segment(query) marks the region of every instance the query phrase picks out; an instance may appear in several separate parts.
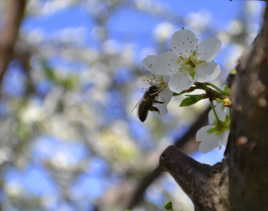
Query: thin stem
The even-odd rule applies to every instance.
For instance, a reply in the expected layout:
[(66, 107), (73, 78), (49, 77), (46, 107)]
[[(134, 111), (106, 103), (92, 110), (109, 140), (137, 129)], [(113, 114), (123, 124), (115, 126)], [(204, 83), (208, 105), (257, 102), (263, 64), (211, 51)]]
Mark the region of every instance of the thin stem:
[(215, 85), (211, 83), (207, 82), (206, 83), (206, 84), (212, 87), (219, 92), (225, 95), (226, 95), (226, 93), (218, 87)]
[(213, 84), (208, 82), (206, 82), (206, 84), (212, 87), (218, 91), (221, 92), (223, 92), (220, 88)]
[(201, 89), (195, 86), (190, 87), (189, 89), (181, 91), (182, 92), (176, 93), (173, 92), (173, 96), (178, 96), (183, 94), (186, 93), (194, 91), (196, 89)]
[(221, 122), (221, 121), (218, 116), (216, 111), (215, 108), (213, 101), (210, 99), (210, 101), (211, 107), (217, 121), (217, 122)]

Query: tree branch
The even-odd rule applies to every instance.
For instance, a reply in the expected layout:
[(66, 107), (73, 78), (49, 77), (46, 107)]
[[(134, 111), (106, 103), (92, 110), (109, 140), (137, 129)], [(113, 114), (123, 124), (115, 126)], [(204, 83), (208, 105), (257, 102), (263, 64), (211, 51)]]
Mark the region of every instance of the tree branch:
[[(206, 123), (209, 109), (206, 109), (197, 119), (183, 136), (176, 139), (174, 144), (182, 151), (186, 153), (190, 153), (196, 150), (197, 148), (197, 144), (194, 139), (193, 139), (198, 129), (200, 128)], [(144, 194), (150, 185), (162, 175), (162, 168), (158, 167), (154, 169), (147, 172), (150, 172), (146, 174), (140, 181), (137, 185), (135, 189), (130, 197), (130, 199), (126, 207), (127, 209), (131, 209), (133, 208), (143, 200)], [(194, 142), (196, 143), (191, 143), (191, 139)]]
[(0, 40), (0, 84), (2, 83), (5, 73), (10, 62), (12, 58), (15, 44), (18, 37), (19, 31), (20, 26), (24, 16), (27, 0), (8, 0), (7, 3), (6, 16), (3, 28), (2, 27), (1, 34), (2, 36)]
[(13, 58), (17, 60), (20, 64), (20, 66), (24, 72), (25, 78), (26, 79), (25, 84), (25, 96), (26, 98), (32, 95), (37, 93), (37, 91), (35, 87), (35, 83), (31, 73), (32, 68), (31, 65), (31, 60), (33, 53), (30, 48), (30, 47), (23, 49), (17, 48), (16, 52), (14, 52)]
[(196, 161), (179, 150), (176, 146), (172, 145), (167, 148), (162, 154), (160, 158), (160, 166), (169, 172), (188, 195), (192, 200), (195, 206), (195, 211), (221, 211), (225, 210), (228, 206), (227, 188), (226, 184), (227, 182), (227, 171), (224, 163), (220, 163), (213, 166), (202, 164)]

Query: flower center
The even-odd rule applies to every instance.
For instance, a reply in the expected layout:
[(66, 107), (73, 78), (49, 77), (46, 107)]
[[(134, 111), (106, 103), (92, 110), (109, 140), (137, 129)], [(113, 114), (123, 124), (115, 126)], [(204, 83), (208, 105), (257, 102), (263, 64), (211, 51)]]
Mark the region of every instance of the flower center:
[(200, 60), (197, 57), (197, 53), (195, 51), (188, 57), (181, 57), (183, 56), (178, 57), (177, 62), (177, 63), (181, 65), (181, 70), (185, 72), (191, 76), (193, 80), (194, 78), (195, 80), (196, 70), (196, 66), (200, 64), (205, 62)]

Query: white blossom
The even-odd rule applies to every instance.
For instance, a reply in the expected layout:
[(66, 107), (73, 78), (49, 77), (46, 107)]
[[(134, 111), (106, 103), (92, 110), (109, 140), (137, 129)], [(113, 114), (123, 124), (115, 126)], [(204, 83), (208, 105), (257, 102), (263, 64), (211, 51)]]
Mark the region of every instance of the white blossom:
[[(215, 110), (217, 114), (217, 119), (215, 116), (214, 112), (211, 110), (209, 113), (209, 125), (205, 126), (200, 129), (199, 130), (196, 135), (196, 141), (200, 142), (199, 147), (199, 151), (204, 152), (208, 152), (217, 147), (226, 146), (228, 137), (230, 132), (228, 127), (226, 127), (229, 123), (227, 117), (228, 119), (228, 108), (223, 107), (222, 104), (218, 103), (215, 107)], [(216, 131), (210, 131), (218, 127), (219, 121), (222, 126), (221, 128), (216, 129)]]
[(143, 61), (144, 64), (147, 69), (154, 74), (159, 75), (165, 75), (170, 77), (168, 85), (171, 90), (175, 92), (179, 92), (191, 86), (195, 81), (204, 82), (210, 82), (214, 80), (219, 75), (220, 71), (219, 67), (213, 60), (219, 50), (221, 46), (221, 41), (214, 37), (205, 40), (198, 44), (198, 41), (194, 33), (188, 30), (182, 29), (173, 34), (171, 44), (172, 50), (164, 53), (159, 56), (151, 55), (147, 56)]

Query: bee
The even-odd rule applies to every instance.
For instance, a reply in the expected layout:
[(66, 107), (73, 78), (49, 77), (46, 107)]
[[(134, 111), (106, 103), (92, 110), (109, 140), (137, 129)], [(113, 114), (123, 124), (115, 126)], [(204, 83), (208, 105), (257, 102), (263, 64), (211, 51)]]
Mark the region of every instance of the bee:
[(154, 103), (158, 103), (160, 104), (165, 103), (160, 101), (159, 101), (155, 99), (157, 97), (161, 90), (159, 87), (153, 85), (151, 86), (150, 86), (148, 90), (145, 92), (141, 101), (139, 104), (138, 109), (138, 116), (140, 120), (140, 121), (144, 122), (146, 120), (149, 111), (160, 112), (158, 108), (154, 106)]

